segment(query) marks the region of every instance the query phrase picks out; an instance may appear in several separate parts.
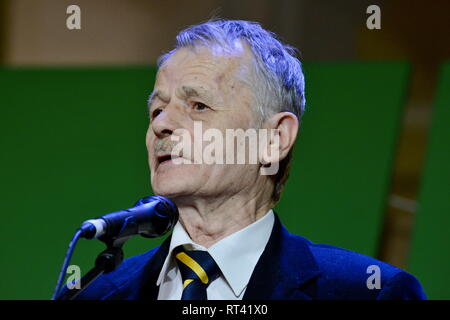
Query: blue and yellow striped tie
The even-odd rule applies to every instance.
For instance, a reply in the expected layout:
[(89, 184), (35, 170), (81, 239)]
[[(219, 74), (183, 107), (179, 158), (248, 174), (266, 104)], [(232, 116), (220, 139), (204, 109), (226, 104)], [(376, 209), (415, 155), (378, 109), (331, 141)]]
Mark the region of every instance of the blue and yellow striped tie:
[(181, 273), (183, 281), (183, 291), (181, 300), (207, 300), (207, 292), (206, 292), (208, 285), (220, 275), (220, 270), (215, 261), (207, 251), (194, 250), (190, 251), (184, 250), (182, 246), (175, 248), (175, 253), (176, 261)]

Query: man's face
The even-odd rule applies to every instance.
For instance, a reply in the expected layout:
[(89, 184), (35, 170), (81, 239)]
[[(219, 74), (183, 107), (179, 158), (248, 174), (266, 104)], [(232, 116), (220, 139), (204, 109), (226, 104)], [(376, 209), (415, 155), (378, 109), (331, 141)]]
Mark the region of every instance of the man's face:
[[(180, 48), (165, 62), (158, 72), (152, 98), (149, 103), (151, 122), (148, 129), (146, 138), (153, 191), (157, 194), (175, 198), (231, 196), (244, 189), (255, 180), (259, 167), (254, 164), (177, 164), (159, 156), (170, 154), (173, 146), (178, 142), (171, 141), (171, 137), (180, 135), (180, 131), (189, 132), (193, 145), (203, 138), (199, 135), (194, 136), (194, 123), (201, 123), (203, 132), (211, 128), (219, 129), (223, 134), (226, 129), (247, 129), (253, 127), (256, 118), (252, 105), (254, 99), (252, 91), (241, 79), (248, 76), (251, 54), (247, 47), (238, 46), (233, 53), (226, 53), (217, 48), (196, 47), (195, 51), (190, 48)], [(194, 154), (182, 154), (185, 158), (193, 161)], [(208, 143), (203, 142), (203, 150)]]

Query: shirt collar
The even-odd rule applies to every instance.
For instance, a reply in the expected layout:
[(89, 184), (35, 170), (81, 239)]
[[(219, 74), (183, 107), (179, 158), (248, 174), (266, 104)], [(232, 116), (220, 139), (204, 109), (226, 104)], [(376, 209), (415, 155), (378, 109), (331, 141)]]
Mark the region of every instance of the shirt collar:
[(247, 285), (255, 267), (269, 239), (274, 223), (274, 214), (272, 210), (269, 210), (266, 215), (244, 228), (222, 239), (207, 249), (193, 242), (184, 228), (178, 220), (173, 231), (169, 251), (158, 278), (157, 285), (159, 286), (170, 268), (172, 260), (172, 253), (175, 248), (182, 245), (188, 250), (201, 250), (208, 251), (215, 261), (221, 270), (226, 280), (236, 296), (240, 295)]

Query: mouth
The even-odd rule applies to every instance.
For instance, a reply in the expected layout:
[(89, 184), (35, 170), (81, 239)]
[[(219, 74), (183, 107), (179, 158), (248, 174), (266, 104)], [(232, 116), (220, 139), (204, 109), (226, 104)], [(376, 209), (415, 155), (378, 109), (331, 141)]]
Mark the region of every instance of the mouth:
[(173, 161), (170, 161), (181, 157), (177, 156), (173, 156), (170, 154), (164, 154), (157, 157), (157, 166), (170, 163)]

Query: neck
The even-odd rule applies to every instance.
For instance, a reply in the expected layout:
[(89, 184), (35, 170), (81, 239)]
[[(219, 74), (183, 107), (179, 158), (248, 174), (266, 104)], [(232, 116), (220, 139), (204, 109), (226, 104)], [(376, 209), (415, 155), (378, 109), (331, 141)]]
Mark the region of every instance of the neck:
[(248, 194), (243, 195), (237, 194), (226, 198), (190, 199), (185, 201), (182, 199), (177, 199), (177, 205), (179, 210), (181, 223), (193, 241), (198, 244), (208, 248), (220, 240), (242, 229), (256, 221), (265, 215), (271, 208), (270, 198), (265, 195), (266, 201), (262, 200), (262, 193), (249, 198)]

